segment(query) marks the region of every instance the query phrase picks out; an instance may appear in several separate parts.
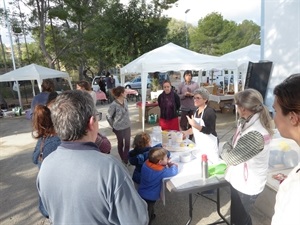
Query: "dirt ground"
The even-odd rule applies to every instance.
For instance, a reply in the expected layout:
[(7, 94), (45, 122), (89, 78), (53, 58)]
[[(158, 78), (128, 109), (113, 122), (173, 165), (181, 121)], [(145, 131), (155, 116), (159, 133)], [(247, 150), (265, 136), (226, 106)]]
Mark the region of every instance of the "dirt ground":
[[(31, 157), (36, 141), (31, 135), (31, 123), (24, 115), (20, 117), (6, 118), (0, 118), (0, 225), (48, 225), (49, 221), (43, 218), (38, 210), (38, 197), (35, 182), (38, 171), (37, 167), (32, 162)], [(161, 201), (156, 204), (156, 218), (152, 225), (174, 225), (185, 224), (188, 218), (188, 195), (175, 195), (171, 193), (167, 193), (166, 198), (166, 205), (163, 205)], [(219, 220), (214, 203), (210, 202), (202, 197), (198, 197), (194, 204), (194, 213), (191, 225), (196, 225), (212, 223)], [(227, 140), (235, 129), (235, 116), (232, 114), (225, 114), (217, 113), (217, 131), (222, 142)], [(112, 150), (111, 154), (119, 158), (116, 147), (116, 139), (107, 122), (103, 120), (99, 122), (99, 128), (100, 132), (107, 136), (112, 144)], [(132, 124), (132, 138), (141, 130), (141, 124), (139, 120), (138, 110), (135, 102), (130, 102), (129, 108)], [(230, 195), (228, 189), (225, 188), (221, 190), (221, 210), (228, 219), (230, 208)], [(255, 211), (253, 215), (253, 225), (265, 225), (270, 224), (270, 220), (263, 215), (259, 211)], [(107, 104), (103, 105), (97, 104), (98, 111), (103, 112), (104, 119), (109, 105)], [(151, 131), (153, 125), (146, 124), (146, 130)], [(134, 167), (130, 166), (127, 171), (132, 174)]]

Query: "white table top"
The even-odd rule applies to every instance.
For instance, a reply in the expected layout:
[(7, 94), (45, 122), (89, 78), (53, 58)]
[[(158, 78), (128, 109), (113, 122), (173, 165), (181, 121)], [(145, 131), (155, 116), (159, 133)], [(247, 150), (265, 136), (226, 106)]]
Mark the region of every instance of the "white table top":
[[(165, 146), (165, 148), (171, 152), (171, 161), (178, 165), (179, 172), (176, 176), (169, 178), (164, 179), (163, 184), (161, 195), (163, 203), (165, 204), (165, 187), (170, 191), (175, 191), (179, 192), (184, 191), (189, 191), (207, 187), (212, 186), (212, 185), (217, 186), (220, 184), (226, 183), (224, 180), (224, 175), (218, 176), (219, 177), (214, 176), (204, 180), (201, 177), (202, 170), (201, 167), (201, 163), (202, 153), (195, 147), (187, 147), (191, 143), (197, 146), (190, 140), (188, 139), (183, 141), (183, 142), (186, 147), (178, 148), (178, 146), (173, 147)], [(186, 163), (180, 162), (180, 155), (188, 154), (191, 153), (191, 161)], [(209, 162), (207, 163), (210, 165), (213, 163)], [(220, 163), (223, 162), (220, 158)]]
[[(188, 150), (184, 152), (171, 152), (171, 161), (176, 163), (177, 164), (178, 164), (179, 173), (175, 176), (170, 178), (170, 182), (172, 182), (173, 187), (177, 188), (178, 189), (187, 187), (187, 184), (193, 185), (192, 183), (198, 180), (201, 180), (201, 176), (202, 172), (201, 163), (202, 154), (200, 151), (191, 149), (193, 150)], [(183, 154), (187, 154), (189, 151), (192, 155), (192, 159), (191, 161), (186, 163), (180, 162), (179, 156)], [(207, 183), (209, 179), (214, 180), (214, 178), (208, 178)], [(213, 163), (209, 162), (208, 162), (210, 166)], [(220, 164), (222, 162), (221, 158), (220, 160)], [(220, 178), (224, 176), (219, 177)]]
[(217, 95), (214, 95), (210, 94), (209, 97), (209, 101), (214, 101), (218, 103), (220, 103), (220, 101), (228, 100), (232, 100), (234, 99), (234, 95), (219, 95), (221, 96)]
[(185, 152), (171, 152), (171, 161), (175, 162), (178, 166), (179, 172), (176, 176), (169, 178), (164, 178), (163, 183), (161, 194), (161, 199), (165, 205), (165, 191), (166, 187), (171, 193), (172, 191), (179, 192), (190, 192), (198, 190), (199, 192), (200, 188), (203, 191), (207, 190), (214, 189), (220, 186), (224, 186), (227, 183), (224, 178), (224, 175), (214, 176), (210, 177), (207, 179), (202, 179), (201, 176), (201, 153), (196, 150), (191, 151), (195, 157), (189, 162), (185, 163), (180, 162), (179, 158), (180, 154), (185, 154)]

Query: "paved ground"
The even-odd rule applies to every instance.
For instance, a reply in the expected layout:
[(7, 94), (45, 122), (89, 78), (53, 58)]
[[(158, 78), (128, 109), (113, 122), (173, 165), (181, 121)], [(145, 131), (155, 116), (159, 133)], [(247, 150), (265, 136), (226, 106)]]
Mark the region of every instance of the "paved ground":
[[(35, 185), (35, 181), (38, 170), (31, 160), (31, 155), (36, 142), (31, 136), (31, 123), (24, 116), (12, 118), (0, 118), (0, 125), (0, 186), (0, 225), (34, 225), (49, 224), (49, 221), (45, 220), (40, 214), (37, 208), (38, 202), (37, 193)], [(159, 201), (156, 206), (156, 218), (153, 225), (181, 225), (185, 224), (188, 218), (188, 195), (178, 195), (171, 193), (167, 193), (165, 206)], [(197, 225), (211, 223), (219, 220), (216, 211), (215, 204), (202, 197), (198, 197), (194, 203), (194, 216), (191, 225)], [(221, 141), (226, 141), (235, 129), (235, 115), (217, 113), (217, 131)], [(116, 148), (116, 139), (107, 122), (104, 119), (99, 122), (99, 131), (109, 137), (113, 147), (112, 154), (119, 158)], [(134, 102), (130, 102), (130, 109), (132, 124), (132, 138), (137, 132), (141, 131), (141, 124), (138, 120), (138, 111)], [(229, 190), (225, 188), (221, 190), (221, 197), (222, 213), (229, 217), (230, 201)], [(263, 215), (256, 209), (253, 211), (253, 225), (265, 225), (270, 224), (270, 220)], [(97, 105), (99, 111), (103, 112), (103, 119), (107, 110), (108, 105)], [(146, 124), (146, 130), (150, 132), (153, 125)], [(133, 169), (132, 165), (128, 170), (131, 174)]]

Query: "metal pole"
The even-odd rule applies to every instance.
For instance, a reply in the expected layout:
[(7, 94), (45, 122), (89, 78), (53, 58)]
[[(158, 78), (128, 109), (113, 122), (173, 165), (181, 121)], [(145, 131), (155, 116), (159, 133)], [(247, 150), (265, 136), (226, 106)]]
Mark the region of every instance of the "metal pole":
[[(10, 21), (9, 23), (6, 7), (5, 0), (3, 0), (4, 10), (5, 14), (5, 18), (8, 32), (9, 34), (10, 42), (11, 52), (11, 56), (13, 64), (13, 67), (15, 71), (16, 69), (14, 53), (12, 37), (10, 25)], [(16, 81), (18, 96), (19, 101), (19, 105), (22, 109), (22, 103), (21, 98), (20, 89), (18, 81)]]
[(187, 22), (187, 14), (190, 10), (191, 9), (187, 9), (185, 12), (185, 29), (186, 43), (186, 47), (188, 50), (188, 37)]
[(261, 36), (260, 53), (260, 60), (264, 60), (265, 58), (264, 52), (265, 48), (265, 3), (266, 5), (265, 0), (261, 0), (261, 28), (260, 33), (261, 31)]
[(4, 8), (6, 22), (7, 28), (9, 35), (10, 40), (11, 54), (13, 65), (14, 70), (16, 69), (15, 62), (14, 54), (13, 45), (12, 37), (11, 33), (10, 22), (9, 23), (6, 7), (5, 0), (3, 0)]

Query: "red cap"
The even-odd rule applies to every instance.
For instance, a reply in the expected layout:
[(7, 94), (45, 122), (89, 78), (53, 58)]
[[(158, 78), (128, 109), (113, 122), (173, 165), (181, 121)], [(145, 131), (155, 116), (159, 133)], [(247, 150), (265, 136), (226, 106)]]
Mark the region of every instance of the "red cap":
[(207, 155), (206, 154), (202, 154), (202, 161), (208, 162), (207, 161)]

